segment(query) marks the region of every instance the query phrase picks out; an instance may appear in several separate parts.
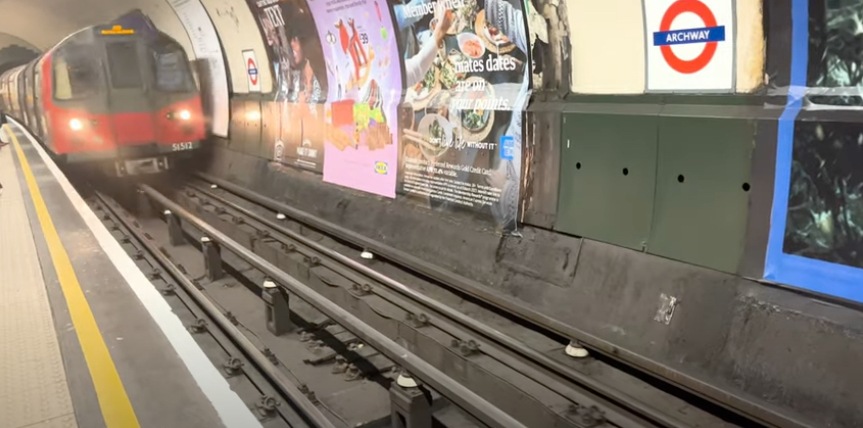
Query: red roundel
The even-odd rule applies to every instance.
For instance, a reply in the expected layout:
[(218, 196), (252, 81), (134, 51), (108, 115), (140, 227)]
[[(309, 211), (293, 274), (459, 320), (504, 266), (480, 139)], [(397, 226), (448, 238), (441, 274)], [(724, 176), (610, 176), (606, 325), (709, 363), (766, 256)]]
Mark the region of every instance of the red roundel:
[[(716, 27), (717, 23), (716, 19), (712, 12), (705, 4), (698, 0), (678, 0), (671, 5), (665, 13), (660, 24), (660, 31), (666, 32), (671, 30), (671, 25), (675, 18), (681, 14), (687, 12), (694, 13), (704, 21), (705, 27)], [(688, 74), (696, 73), (709, 64), (717, 49), (717, 42), (707, 42), (702, 52), (695, 58), (691, 60), (684, 60), (676, 56), (672, 50), (671, 46), (665, 45), (661, 46), (660, 49), (664, 59), (671, 68), (681, 73)]]

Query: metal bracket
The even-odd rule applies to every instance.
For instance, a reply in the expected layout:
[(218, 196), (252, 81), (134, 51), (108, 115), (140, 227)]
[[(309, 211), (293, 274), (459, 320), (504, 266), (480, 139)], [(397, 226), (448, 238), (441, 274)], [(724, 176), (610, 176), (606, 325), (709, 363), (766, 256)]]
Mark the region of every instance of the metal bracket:
[(263, 395), (255, 404), (255, 406), (258, 411), (260, 416), (266, 418), (271, 417), (275, 414), (277, 406), (279, 406), (279, 402), (273, 397), (267, 395)]
[(202, 318), (198, 318), (196, 321), (189, 326), (189, 331), (196, 334), (199, 334), (207, 331), (207, 325), (206, 321)]
[(432, 428), (432, 416), (431, 407), (422, 391), (418, 388), (404, 388), (393, 382), (390, 388), (391, 410), (391, 426), (395, 428)]
[(660, 293), (660, 306), (653, 320), (666, 325), (669, 325), (673, 316), (676, 307), (680, 301), (676, 297), (667, 295), (664, 293)]
[(244, 363), (236, 357), (229, 357), (227, 361), (223, 365), (225, 372), (228, 377), (236, 376), (242, 372)]
[(211, 281), (216, 281), (224, 277), (224, 272), (218, 244), (206, 236), (201, 238), (202, 250), (204, 258), (204, 262), (207, 278)]
[(480, 345), (473, 340), (464, 341), (460, 339), (456, 338), (451, 341), (451, 346), (459, 350), (461, 354), (465, 357), (470, 356), (474, 354), (479, 353), (480, 349)]
[(166, 295), (164, 296), (174, 295), (176, 292), (176, 288), (173, 283), (168, 283), (164, 288), (160, 290), (161, 294)]
[(265, 312), (267, 329), (277, 337), (292, 330), (293, 326), (290, 317), (289, 296), (287, 292), (270, 280), (265, 280), (263, 284), (263, 291), (262, 295), (265, 306)]
[(430, 321), (428, 316), (424, 313), (420, 313), (416, 315), (409, 311), (406, 315), (406, 321), (412, 324), (413, 328), (418, 328), (423, 327), (428, 325)]
[(165, 210), (163, 213), (167, 222), (169, 238), (169, 243), (173, 246), (180, 246), (184, 244), (185, 240), (183, 234), (180, 218), (175, 215), (169, 210)]
[(365, 283), (365, 284), (352, 283), (349, 292), (357, 297), (361, 297), (372, 294), (374, 288), (369, 284)]

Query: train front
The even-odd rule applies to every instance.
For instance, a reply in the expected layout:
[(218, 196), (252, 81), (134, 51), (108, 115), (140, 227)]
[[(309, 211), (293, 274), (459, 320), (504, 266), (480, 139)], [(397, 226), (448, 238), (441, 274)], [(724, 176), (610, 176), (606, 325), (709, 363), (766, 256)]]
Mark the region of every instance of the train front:
[(55, 118), (65, 127), (64, 132), (51, 132), (53, 149), (59, 154), (65, 154), (68, 163), (96, 162), (106, 167), (112, 173), (120, 176), (156, 173), (168, 170), (178, 159), (187, 157), (199, 147), (206, 136), (205, 121), (201, 100), (187, 56), (179, 43), (164, 34), (138, 35), (135, 31), (116, 27), (94, 28), (92, 46), (81, 46), (73, 43), (58, 50), (54, 65), (65, 65), (70, 74), (66, 82), (54, 72), (55, 85), (77, 87), (77, 96), (67, 100), (55, 100)]

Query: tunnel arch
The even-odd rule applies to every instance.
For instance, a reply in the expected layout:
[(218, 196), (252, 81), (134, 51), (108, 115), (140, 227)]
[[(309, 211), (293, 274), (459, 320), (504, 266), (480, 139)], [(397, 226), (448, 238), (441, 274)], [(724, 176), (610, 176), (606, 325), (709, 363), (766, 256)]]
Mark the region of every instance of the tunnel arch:
[(37, 51), (26, 47), (15, 44), (11, 44), (0, 49), (0, 74), (19, 65), (26, 63), (36, 58), (39, 54)]

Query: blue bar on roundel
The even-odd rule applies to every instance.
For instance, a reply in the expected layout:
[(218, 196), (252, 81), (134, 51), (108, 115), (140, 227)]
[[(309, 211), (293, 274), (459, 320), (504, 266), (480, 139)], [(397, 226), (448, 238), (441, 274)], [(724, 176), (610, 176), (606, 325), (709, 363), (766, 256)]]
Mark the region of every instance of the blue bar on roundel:
[(716, 27), (709, 27), (659, 32), (653, 32), (653, 45), (657, 46), (687, 44), (725, 41), (725, 26), (718, 26)]

